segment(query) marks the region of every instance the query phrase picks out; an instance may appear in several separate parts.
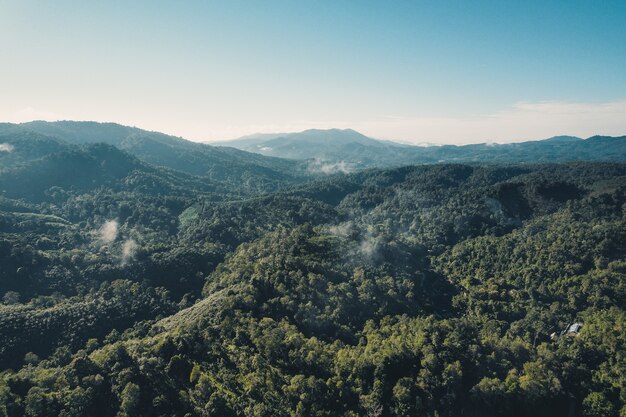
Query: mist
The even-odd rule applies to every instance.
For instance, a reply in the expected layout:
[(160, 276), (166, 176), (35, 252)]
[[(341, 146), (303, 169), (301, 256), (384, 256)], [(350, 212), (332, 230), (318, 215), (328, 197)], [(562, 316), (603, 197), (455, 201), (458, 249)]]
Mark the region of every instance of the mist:
[(354, 167), (350, 164), (345, 161), (331, 162), (327, 162), (317, 159), (308, 164), (307, 168), (309, 172), (314, 173), (330, 174), (341, 173), (347, 174), (354, 171)]
[(8, 143), (0, 143), (0, 152), (5, 152), (9, 153), (13, 151), (15, 149), (13, 145)]
[(108, 244), (116, 240), (118, 233), (118, 222), (115, 220), (109, 220), (104, 223), (98, 232), (99, 237), (99, 241), (104, 244)]
[(138, 245), (134, 239), (127, 239), (122, 245), (122, 264), (126, 264), (127, 263), (134, 258)]

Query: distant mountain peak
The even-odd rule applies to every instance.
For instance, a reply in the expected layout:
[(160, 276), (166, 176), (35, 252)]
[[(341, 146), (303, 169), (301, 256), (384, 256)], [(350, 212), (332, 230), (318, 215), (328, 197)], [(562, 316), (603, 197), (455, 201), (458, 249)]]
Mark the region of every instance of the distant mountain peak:
[(606, 137), (595, 136), (586, 140), (575, 136), (561, 135), (541, 140), (521, 142), (511, 144), (494, 142), (463, 145), (446, 145), (429, 143), (405, 144), (370, 138), (353, 129), (310, 129), (300, 132), (271, 135), (250, 136), (221, 143), (224, 145), (259, 154), (297, 160), (317, 160), (350, 163), (356, 168), (393, 166), (445, 162), (473, 162), (487, 160), (493, 162), (523, 162), (589, 160), (617, 160), (626, 159), (626, 153), (621, 149), (626, 146), (626, 141), (610, 140)]
[(366, 154), (372, 150), (403, 146), (370, 138), (352, 129), (342, 129), (338, 128), (324, 129), (315, 128), (297, 132), (278, 134), (268, 134), (252, 135), (229, 141), (221, 142), (220, 145), (233, 147), (246, 151), (259, 153), (266, 156), (275, 156), (289, 159), (304, 160), (314, 159), (319, 160), (336, 160), (339, 155), (352, 154), (350, 160), (360, 161), (364, 155), (366, 160), (370, 159)]
[[(58, 122), (37, 121), (21, 124), (0, 124), (0, 138), (16, 151), (0, 154), (4, 165), (38, 157), (59, 148), (63, 143), (77, 145), (102, 142), (115, 146), (148, 163), (219, 180), (245, 178), (252, 172), (272, 180), (267, 183), (278, 184), (300, 181), (308, 163), (316, 160), (331, 164), (344, 163), (354, 169), (448, 162), (460, 163), (488, 161), (498, 163), (521, 162), (551, 162), (585, 160), (620, 161), (626, 160), (626, 137), (595, 136), (585, 139), (573, 136), (561, 135), (545, 139), (508, 144), (495, 142), (465, 145), (409, 144), (371, 138), (351, 128), (309, 129), (299, 132), (251, 135), (233, 140), (209, 144), (192, 142), (173, 136), (112, 123), (62, 121)], [(31, 141), (23, 141), (29, 131), (45, 136)]]
[(544, 140), (542, 141), (547, 142), (568, 142), (579, 141), (583, 140), (582, 138), (573, 136), (564, 135), (560, 135), (558, 136), (554, 136)]

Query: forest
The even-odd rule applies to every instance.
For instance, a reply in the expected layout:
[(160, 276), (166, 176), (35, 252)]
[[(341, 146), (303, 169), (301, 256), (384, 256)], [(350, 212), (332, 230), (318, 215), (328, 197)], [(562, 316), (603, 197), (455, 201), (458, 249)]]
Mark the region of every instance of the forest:
[[(222, 148), (202, 147), (134, 132), (114, 143), (95, 136), (81, 144), (66, 132), (23, 132), (0, 126), (0, 143), (11, 143), (11, 151), (0, 151), (0, 417), (29, 416), (288, 416), (477, 416), (626, 416), (626, 163), (606, 162), (432, 164), (370, 169), (327, 175), (308, 172), (302, 163)], [(189, 159), (186, 170), (175, 165)]]

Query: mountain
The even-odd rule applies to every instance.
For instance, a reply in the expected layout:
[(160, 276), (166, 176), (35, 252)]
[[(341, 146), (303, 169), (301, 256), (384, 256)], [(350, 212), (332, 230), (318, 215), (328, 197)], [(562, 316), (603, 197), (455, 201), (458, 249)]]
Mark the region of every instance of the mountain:
[(581, 139), (583, 138), (572, 136), (562, 135), (560, 136), (556, 136), (543, 140), (546, 142), (563, 142), (568, 143), (577, 142), (584, 139)]
[(29, 131), (7, 132), (2, 132), (0, 127), (0, 170), (17, 166), (19, 164), (38, 159), (54, 153), (69, 150), (72, 146), (63, 141), (33, 132)]
[[(434, 152), (428, 157), (469, 158), (472, 163), (428, 163), (391, 168), (372, 168), (342, 175), (311, 175), (310, 171), (337, 172), (356, 168), (346, 161), (286, 160), (200, 144), (123, 126), (68, 122), (0, 126), (0, 416), (231, 416), (442, 416), (618, 416), (625, 411), (626, 291), (626, 163), (577, 161), (564, 163), (481, 163), (488, 156), (501, 159), (621, 158), (621, 138), (594, 137), (587, 139), (568, 137), (511, 145), (418, 148), (408, 147), (394, 157), (416, 157), (409, 152)], [(306, 140), (321, 149), (329, 148), (386, 164), (391, 144), (376, 142), (348, 130), (335, 142), (335, 132), (313, 131)], [(183, 162), (198, 163), (201, 175), (184, 172)], [(287, 146), (283, 137), (263, 138)]]
[[(36, 121), (22, 124), (0, 124), (0, 143), (10, 144), (13, 152), (0, 152), (0, 157), (12, 161), (18, 160), (20, 155), (26, 159), (42, 155), (62, 145), (81, 145), (97, 143), (109, 144), (127, 152), (145, 162), (218, 181), (227, 182), (247, 189), (271, 191), (286, 185), (302, 182), (308, 174), (298, 162), (262, 156), (227, 147), (217, 147), (189, 141), (181, 138), (112, 123), (82, 122), (67, 121), (53, 122)], [(31, 139), (39, 141), (36, 147)], [(46, 147), (41, 146), (45, 142)]]
[(322, 164), (332, 164), (343, 163), (345, 169), (352, 169), (372, 167), (388, 167), (428, 163), (463, 162), (552, 162), (586, 160), (622, 161), (626, 159), (626, 137), (593, 137), (585, 140), (570, 136), (559, 136), (543, 140), (506, 144), (475, 144), (460, 146), (451, 145), (439, 146), (413, 146), (369, 138), (353, 130), (329, 129), (331, 130), (308, 130), (298, 133), (253, 135), (221, 143), (240, 149), (265, 155), (300, 160), (316, 160), (310, 167), (313, 171)]
[(383, 166), (387, 165), (387, 159), (402, 149), (402, 145), (373, 139), (351, 129), (332, 129), (326, 130), (312, 129), (297, 133), (252, 135), (229, 141), (221, 142), (221, 144), (234, 147), (243, 150), (269, 156), (300, 160), (312, 159), (321, 161), (336, 162), (344, 161), (356, 167)]
[(142, 165), (140, 161), (112, 146), (101, 144), (93, 144), (80, 149), (75, 149), (52, 153), (41, 158), (15, 167), (2, 170), (0, 174), (0, 188), (6, 197), (25, 197), (35, 199), (42, 196), (44, 191), (52, 187), (67, 188), (84, 191), (105, 185), (109, 185), (118, 180), (127, 176), (134, 170), (139, 169)]
[(626, 137), (595, 136), (587, 139), (559, 135), (550, 139), (508, 144), (485, 144), (430, 146), (415, 146), (374, 139), (350, 129), (308, 130), (298, 133), (253, 135), (212, 145), (193, 142), (177, 137), (112, 123), (80, 122), (69, 121), (53, 122), (36, 121), (22, 124), (0, 124), (0, 143), (10, 147), (10, 151), (0, 151), (0, 166), (39, 157), (69, 145), (105, 143), (125, 151), (145, 162), (245, 188), (251, 191), (273, 191), (286, 186), (304, 182), (312, 175), (348, 172), (363, 168), (384, 167), (453, 162), (466, 163), (517, 163), (573, 161), (577, 160), (620, 161), (626, 160)]
[(299, 133), (279, 134), (265, 134), (249, 136), (225, 142), (230, 146), (252, 152), (260, 153), (264, 155), (277, 156), (294, 159), (303, 159), (316, 158), (327, 159), (336, 153), (349, 151), (348, 146), (362, 146), (376, 148), (382, 148), (387, 147), (384, 143), (361, 134), (351, 129), (331, 129), (327, 130), (311, 129)]
[[(0, 164), (5, 165), (0, 171), (0, 191), (5, 198), (25, 198), (32, 201), (41, 201), (50, 199), (55, 193), (88, 193), (103, 188), (108, 188), (116, 191), (137, 192), (154, 195), (169, 194), (187, 195), (192, 192), (197, 195), (211, 194), (216, 198), (227, 195), (246, 195), (245, 190), (238, 190), (221, 181), (209, 181), (177, 171), (151, 165), (140, 160), (132, 155), (113, 146), (102, 143), (96, 143), (81, 146), (67, 145), (61, 149), (38, 158), (10, 165), (0, 157)], [(15, 153), (23, 152), (18, 147)], [(35, 139), (29, 136), (29, 141)], [(34, 142), (40, 144), (40, 139)]]

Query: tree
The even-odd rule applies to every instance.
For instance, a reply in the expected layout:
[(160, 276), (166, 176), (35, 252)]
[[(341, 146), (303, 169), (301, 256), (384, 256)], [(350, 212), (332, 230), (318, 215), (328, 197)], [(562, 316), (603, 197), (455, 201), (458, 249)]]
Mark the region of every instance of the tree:
[(120, 409), (118, 415), (120, 417), (128, 417), (136, 415), (137, 410), (140, 403), (140, 395), (141, 391), (138, 385), (131, 382), (128, 382), (122, 391), (120, 397)]
[(613, 416), (614, 412), (614, 408), (613, 404), (609, 401), (603, 393), (599, 392), (592, 392), (582, 401), (583, 413), (584, 417), (606, 417)]
[(2, 299), (3, 304), (10, 305), (16, 304), (19, 303), (20, 299), (20, 295), (18, 292), (14, 291), (7, 291), (4, 295)]

